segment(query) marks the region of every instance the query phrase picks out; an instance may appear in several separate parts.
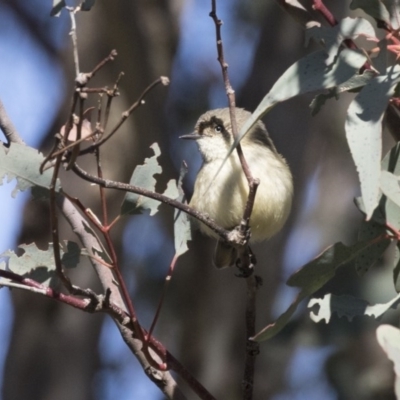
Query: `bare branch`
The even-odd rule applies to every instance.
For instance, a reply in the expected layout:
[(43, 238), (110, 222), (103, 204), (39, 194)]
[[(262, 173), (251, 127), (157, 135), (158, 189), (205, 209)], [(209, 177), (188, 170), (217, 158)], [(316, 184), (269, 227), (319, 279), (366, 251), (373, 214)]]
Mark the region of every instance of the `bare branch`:
[(192, 216), (202, 222), (215, 232), (222, 238), (229, 241), (229, 232), (215, 223), (210, 217), (203, 213), (199, 212), (185, 204), (161, 194), (139, 187), (124, 183), (101, 178), (92, 175), (82, 169), (77, 164), (71, 169), (80, 177), (90, 182), (98, 184), (106, 188), (109, 188), (136, 193), (154, 199), (178, 209)]
[(166, 85), (170, 84), (168, 78), (164, 77), (160, 77), (148, 86), (142, 93), (136, 101), (132, 104), (130, 108), (122, 113), (120, 121), (118, 122), (108, 135), (102, 138), (102, 139), (86, 149), (81, 151), (80, 155), (93, 152), (94, 149), (102, 145), (107, 141), (115, 134), (125, 121), (133, 112), (135, 110), (139, 107), (144, 104), (144, 99), (147, 94), (155, 87), (160, 84)]
[(1, 100), (0, 101), (0, 127), (6, 137), (8, 144), (12, 143), (25, 144), (25, 143), (20, 136), (17, 130), (9, 117)]
[[(239, 246), (239, 262), (240, 270), (247, 279), (246, 326), (246, 358), (244, 371), (243, 390), (243, 400), (251, 400), (253, 397), (253, 386), (255, 367), (255, 360), (258, 353), (253, 350), (255, 342), (251, 341), (250, 337), (254, 336), (255, 332), (256, 304), (256, 288), (255, 281), (256, 277), (252, 276), (254, 270), (255, 258), (252, 263), (251, 251), (247, 245), (247, 238), (249, 230), (249, 223), (253, 208), (259, 180), (254, 178), (244, 156), (242, 148), (239, 142), (236, 149), (244, 173), (248, 182), (249, 188), (249, 192), (239, 232), (245, 239), (245, 246)], [(211, 0), (211, 8), (210, 16), (214, 22), (216, 30), (216, 42), (217, 46), (218, 60), (221, 66), (225, 88), (229, 103), (229, 108), (233, 137), (236, 138), (239, 136), (235, 114), (235, 93), (230, 83), (228, 72), (228, 65), (224, 57), (224, 52), (221, 31), (222, 21), (217, 17), (216, 8), (216, 0)]]
[[(228, 99), (232, 131), (234, 138), (238, 137), (238, 132), (237, 123), (235, 115), (235, 109), (236, 105), (235, 100), (235, 93), (230, 83), (228, 72), (228, 65), (224, 58), (223, 41), (222, 43), (221, 31), (222, 21), (217, 17), (216, 8), (216, 0), (212, 0), (212, 9), (209, 15), (214, 21), (216, 29), (216, 39), (218, 56), (218, 60), (221, 66), (223, 78)], [(248, 225), (254, 204), (255, 197), (259, 181), (258, 179), (254, 179), (243, 153), (240, 143), (238, 143), (236, 150), (244, 173), (248, 182), (249, 188), (249, 194), (243, 216), (243, 219), (246, 223)]]

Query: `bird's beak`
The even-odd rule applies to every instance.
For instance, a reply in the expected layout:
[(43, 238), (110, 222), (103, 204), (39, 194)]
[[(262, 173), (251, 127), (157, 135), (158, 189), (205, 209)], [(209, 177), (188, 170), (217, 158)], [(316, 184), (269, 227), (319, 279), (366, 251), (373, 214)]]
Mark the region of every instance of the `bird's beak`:
[(201, 138), (201, 135), (197, 134), (199, 133), (194, 132), (193, 133), (180, 136), (179, 138), (182, 139), (184, 139), (197, 140)]

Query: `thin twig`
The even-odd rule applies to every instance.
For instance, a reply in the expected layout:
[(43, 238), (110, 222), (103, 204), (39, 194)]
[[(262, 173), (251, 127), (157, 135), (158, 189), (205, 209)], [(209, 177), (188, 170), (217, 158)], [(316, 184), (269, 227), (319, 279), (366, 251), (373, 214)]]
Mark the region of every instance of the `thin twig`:
[(70, 33), (72, 41), (73, 47), (73, 51), (75, 70), (76, 78), (78, 78), (80, 74), (79, 62), (78, 47), (77, 43), (76, 26), (75, 13), (75, 9), (71, 7), (66, 7), (66, 8), (69, 12), (69, 13), (71, 20), (71, 29)]
[[(179, 256), (175, 254), (170, 264), (170, 265), (165, 281), (162, 293), (160, 297), (159, 303), (148, 334), (151, 337), (160, 314), (162, 305), (169, 285), (171, 281), (176, 262)], [(149, 339), (148, 337), (147, 340)]]
[[(246, 315), (245, 319), (246, 325), (246, 355), (244, 371), (243, 390), (243, 400), (251, 400), (253, 397), (253, 386), (255, 367), (255, 360), (258, 352), (254, 351), (254, 342), (250, 341), (250, 337), (254, 336), (255, 332), (256, 304), (256, 292), (257, 286), (254, 284), (256, 277), (252, 275), (254, 268), (249, 248), (247, 245), (247, 240), (245, 240), (246, 246), (239, 247), (240, 267), (241, 271), (244, 271), (244, 276), (247, 276), (247, 286)], [(217, 17), (216, 4), (216, 0), (211, 0), (211, 9), (210, 16), (213, 20), (216, 28), (216, 42), (217, 46), (218, 60), (221, 66), (225, 88), (229, 103), (229, 109), (233, 136), (236, 140), (239, 136), (235, 114), (235, 93), (230, 83), (228, 72), (228, 65), (224, 57), (224, 52), (221, 31), (222, 21)], [(240, 143), (238, 143), (236, 150), (244, 173), (248, 182), (249, 192), (240, 228), (240, 232), (243, 237), (246, 237), (249, 230), (249, 222), (253, 210), (256, 193), (259, 184), (259, 180), (254, 178), (243, 153)]]
[[(135, 333), (130, 316), (126, 312), (126, 307), (120, 293), (120, 288), (116, 282), (111, 269), (103, 266), (101, 262), (97, 261), (94, 256), (89, 258), (102, 284), (104, 291), (108, 291), (109, 295), (109, 303), (107, 312), (111, 315), (128, 347), (138, 360), (148, 375), (157, 385), (169, 399), (180, 400), (185, 398), (182, 394), (168, 371), (163, 372), (153, 369), (143, 351), (143, 343), (139, 339), (135, 337)], [(62, 213), (74, 232), (79, 238), (85, 248), (89, 250), (100, 251), (102, 246), (96, 237), (86, 230), (87, 223), (84, 217), (78, 212), (69, 199), (60, 194), (57, 196), (57, 203)], [(152, 346), (158, 346), (159, 350), (165, 348), (158, 342), (152, 340)], [(191, 380), (183, 374), (183, 378), (192, 386)], [(177, 365), (184, 371), (186, 370), (177, 361)], [(195, 384), (193, 390), (197, 393)], [(175, 359), (171, 356), (174, 361)]]
[(102, 68), (110, 61), (113, 61), (118, 54), (116, 50), (114, 49), (113, 49), (108, 56), (101, 61), (90, 73), (88, 73), (90, 79)]
[(6, 111), (2, 101), (0, 99), (0, 128), (3, 132), (6, 137), (8, 144), (8, 145), (12, 143), (25, 144), (25, 143), (20, 136), (18, 132), (8, 115)]
[(322, 0), (313, 0), (313, 4), (312, 8), (316, 11), (318, 11), (326, 20), (331, 26), (334, 26), (338, 24), (337, 20), (336, 19), (330, 11), (325, 5)]
[(257, 282), (259, 278), (253, 274), (246, 279), (247, 289), (246, 314), (246, 346), (245, 367), (242, 385), (243, 393), (243, 400), (249, 400), (253, 398), (255, 366), (256, 357), (259, 353), (259, 343), (249, 339), (256, 334), (256, 296), (258, 284)]
[(102, 145), (112, 137), (118, 130), (126, 120), (132, 113), (135, 110), (143, 104), (144, 104), (144, 99), (148, 92), (150, 92), (153, 88), (159, 84), (168, 85), (170, 81), (165, 77), (160, 77), (147, 87), (135, 102), (131, 106), (130, 108), (122, 113), (120, 121), (118, 122), (108, 135), (104, 136), (101, 140), (81, 151), (81, 155), (90, 153), (94, 151), (94, 149)]
[(223, 239), (228, 240), (230, 231), (228, 231), (218, 225), (207, 215), (196, 210), (185, 204), (161, 194), (136, 186), (120, 182), (100, 178), (90, 174), (82, 169), (77, 164), (71, 169), (80, 177), (90, 182), (98, 184), (106, 188), (109, 188), (136, 193), (154, 199), (178, 209), (188, 214), (202, 222), (216, 233)]
[[(0, 276), (8, 280), (9, 282), (0, 279), (0, 286), (6, 286), (13, 287), (29, 291), (38, 294), (45, 296), (84, 311), (94, 311), (94, 309), (91, 305), (92, 300), (87, 298), (81, 299), (71, 295), (67, 295), (59, 292), (32, 279), (24, 277), (13, 272), (0, 269)], [(101, 302), (99, 300), (95, 303), (99, 304)]]
[[(235, 92), (230, 83), (228, 72), (228, 65), (224, 57), (223, 43), (221, 33), (222, 21), (217, 17), (216, 8), (216, 0), (211, 0), (212, 7), (210, 15), (214, 22), (216, 30), (216, 37), (218, 60), (221, 66), (224, 83), (229, 103), (229, 109), (233, 136), (235, 139), (239, 136), (235, 114), (235, 110), (236, 106), (235, 101)], [(259, 181), (253, 178), (251, 171), (245, 158), (240, 144), (239, 142), (236, 149), (242, 168), (248, 182), (249, 188), (249, 193), (243, 217), (248, 229), (248, 225), (254, 204), (255, 197)]]
[(105, 112), (105, 116), (103, 126), (103, 131), (105, 131), (107, 127), (111, 108), (111, 104), (114, 98), (118, 95), (119, 95), (118, 88), (119, 83), (121, 79), (124, 75), (124, 72), (120, 72), (120, 73), (115, 83), (112, 91), (107, 93), (107, 100)]

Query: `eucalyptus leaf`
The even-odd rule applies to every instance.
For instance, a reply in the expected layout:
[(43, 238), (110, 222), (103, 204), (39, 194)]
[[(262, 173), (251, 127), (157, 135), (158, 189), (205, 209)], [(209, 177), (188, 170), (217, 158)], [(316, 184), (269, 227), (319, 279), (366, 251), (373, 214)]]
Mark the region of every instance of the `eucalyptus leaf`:
[(359, 36), (364, 36), (377, 42), (378, 40), (375, 36), (375, 31), (370, 22), (363, 18), (352, 18), (348, 17), (343, 19), (336, 25), (332, 27), (320, 26), (312, 26), (307, 29), (305, 35), (306, 46), (307, 46), (311, 38), (318, 42), (322, 42), (324, 45), (329, 56), (326, 62), (329, 64), (333, 62), (343, 42), (347, 39), (355, 39)]
[(398, 241), (395, 248), (394, 260), (393, 265), (394, 263), (393, 275), (393, 279), (396, 292), (400, 293), (400, 244)]
[[(9, 250), (1, 254), (0, 257), (7, 260), (3, 265), (0, 262), (0, 268), (9, 270), (24, 277), (32, 279), (47, 286), (56, 287), (58, 283), (58, 278), (56, 272), (53, 244), (49, 244), (48, 250), (39, 250), (36, 245), (33, 243), (26, 245), (24, 244), (19, 246), (19, 250), (23, 252), (22, 255), (17, 255), (14, 251)], [(65, 245), (60, 247), (62, 260), (66, 262), (66, 267), (71, 268), (76, 267), (79, 261), (79, 256), (80, 250), (76, 243), (66, 241)]]
[(362, 197), (366, 211), (367, 219), (371, 217), (374, 210), (378, 204), (380, 196), (380, 185), (381, 141), (382, 122), (383, 116), (390, 99), (394, 92), (395, 87), (400, 80), (400, 66), (395, 65), (388, 70), (386, 75), (373, 77), (350, 104), (347, 115), (345, 126), (348, 143), (360, 178)]
[(394, 392), (396, 399), (400, 399), (400, 330), (394, 326), (383, 324), (378, 327), (376, 331), (377, 340), (379, 344), (385, 352), (389, 360), (393, 361), (394, 365), (395, 382), (394, 385)]
[(310, 105), (312, 111), (312, 115), (315, 116), (320, 110), (327, 100), (334, 97), (337, 99), (339, 94), (344, 92), (351, 91), (355, 91), (355, 90), (365, 86), (375, 75), (374, 71), (369, 70), (365, 70), (363, 74), (357, 74), (352, 77), (347, 81), (343, 83), (338, 86), (328, 90), (328, 93), (322, 93), (317, 95), (313, 100)]
[[(38, 186), (49, 190), (53, 173), (52, 169), (46, 170), (41, 175), (39, 168), (44, 159), (43, 155), (36, 150), (28, 146), (15, 143), (12, 143), (8, 149), (3, 146), (0, 146), (0, 185), (5, 177), (7, 177), (7, 182), (9, 182), (16, 178), (17, 184), (11, 195), (15, 197), (18, 191), (23, 191), (31, 187)], [(57, 179), (56, 191), (60, 191), (60, 184)]]
[(318, 311), (310, 311), (310, 318), (317, 323), (323, 320), (327, 323), (329, 322), (333, 314), (335, 313), (340, 317), (344, 316), (350, 321), (357, 316), (368, 316), (376, 318), (380, 318), (386, 312), (390, 309), (398, 306), (400, 302), (400, 294), (395, 297), (387, 303), (371, 305), (366, 301), (352, 296), (346, 295), (337, 296), (331, 294), (327, 294), (321, 299), (312, 298), (307, 305), (308, 308), (319, 307)]
[(353, 0), (350, 5), (350, 9), (354, 10), (358, 8), (362, 9), (366, 13), (376, 19), (384, 21), (389, 24), (391, 19), (389, 13), (387, 9), (381, 0)]
[(380, 186), (382, 191), (388, 199), (392, 201), (398, 206), (400, 207), (400, 189), (398, 177), (390, 172), (386, 171), (382, 171), (381, 174)]
[[(145, 159), (144, 165), (140, 165), (136, 167), (130, 180), (130, 184), (136, 186), (150, 190), (155, 191), (156, 180), (153, 175), (161, 174), (162, 169), (157, 160), (157, 159), (161, 154), (160, 148), (156, 142), (150, 147), (154, 152), (154, 156)], [(158, 212), (159, 201), (149, 198), (139, 194), (129, 192), (126, 195), (121, 208), (121, 215), (132, 214), (137, 214), (142, 213), (143, 210), (150, 210), (150, 215), (154, 215)]]
[(357, 243), (351, 246), (347, 246), (339, 242), (330, 247), (313, 260), (305, 265), (288, 279), (287, 285), (302, 288), (293, 302), (289, 307), (275, 322), (270, 324), (257, 333), (253, 339), (259, 341), (268, 340), (282, 330), (296, 310), (301, 301), (302, 301), (320, 289), (335, 276), (337, 269), (347, 265), (355, 259), (358, 253), (368, 246), (368, 243)]
[[(184, 212), (175, 208), (174, 215), (174, 238), (175, 252), (177, 256), (184, 254), (188, 249), (187, 242), (192, 239), (191, 232), (191, 226), (189, 216)], [(185, 196), (182, 186), (183, 179), (187, 172), (187, 166), (184, 162), (181, 167), (180, 174), (177, 187), (178, 187), (179, 195), (178, 200), (183, 203), (187, 202), (186, 201)]]
[(327, 64), (328, 56), (324, 50), (317, 51), (310, 54), (301, 59), (288, 68), (272, 87), (270, 91), (262, 100), (256, 109), (249, 118), (243, 125), (239, 133), (216, 174), (217, 175), (244, 135), (269, 111), (277, 104), (299, 95), (323, 89), (335, 87), (348, 80), (357, 73), (360, 68), (366, 61), (366, 57), (361, 51), (348, 49), (343, 49), (333, 64)]
[[(389, 224), (396, 229), (400, 230), (400, 206), (395, 203), (390, 197), (383, 196), (380, 202), (379, 206), (384, 217), (383, 225)], [(381, 174), (393, 174), (399, 177), (400, 173), (400, 144), (398, 143), (386, 154), (381, 163), (382, 170)], [(394, 191), (389, 188), (382, 188), (382, 178), (381, 181), (381, 190)], [(396, 186), (394, 184), (394, 190), (396, 190)]]
[(391, 240), (386, 237), (386, 229), (384, 223), (384, 217), (379, 207), (374, 212), (372, 217), (369, 221), (363, 220), (358, 235), (358, 242), (367, 243), (368, 245), (362, 248), (358, 253), (355, 260), (355, 267), (358, 274), (362, 275), (368, 271), (381, 257), (391, 242)]

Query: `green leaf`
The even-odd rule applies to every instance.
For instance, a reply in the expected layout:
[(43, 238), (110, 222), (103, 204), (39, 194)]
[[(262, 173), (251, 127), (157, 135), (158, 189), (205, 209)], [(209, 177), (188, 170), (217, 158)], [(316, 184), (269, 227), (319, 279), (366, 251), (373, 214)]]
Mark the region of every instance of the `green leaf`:
[(315, 259), (308, 263), (290, 277), (287, 283), (289, 286), (300, 287), (301, 291), (287, 310), (273, 323), (267, 326), (257, 333), (253, 339), (259, 341), (263, 341), (269, 339), (277, 334), (287, 323), (296, 310), (301, 301), (308, 297), (320, 289), (335, 276), (337, 269), (346, 265), (356, 257), (359, 251), (363, 249), (366, 245), (365, 243), (358, 243), (349, 247), (339, 242), (330, 247)]
[(345, 126), (347, 138), (354, 162), (355, 162), (361, 183), (361, 190), (363, 201), (366, 210), (367, 220), (371, 217), (374, 210), (378, 204), (380, 195), (380, 176), (382, 119), (390, 98), (393, 94), (395, 87), (400, 80), (400, 66), (395, 66), (388, 70), (387, 75), (374, 77), (361, 91), (351, 103), (348, 110)]
[(298, 95), (310, 92), (334, 87), (349, 80), (360, 68), (366, 62), (366, 56), (357, 50), (343, 49), (333, 64), (327, 64), (328, 55), (322, 50), (310, 54), (295, 63), (285, 71), (283, 75), (279, 78), (270, 91), (263, 99), (251, 116), (243, 125), (241, 129), (238, 137), (234, 142), (222, 163), (215, 176), (219, 173), (226, 161), (235, 149), (242, 138), (263, 116), (277, 104), (287, 100)]
[[(151, 147), (154, 152), (154, 156), (145, 159), (144, 165), (137, 166), (134, 171), (129, 184), (150, 190), (155, 191), (156, 180), (153, 175), (161, 174), (162, 169), (157, 160), (161, 153), (158, 144), (154, 143)], [(154, 215), (157, 213), (160, 202), (149, 198), (139, 194), (129, 192), (126, 195), (123, 203), (121, 207), (121, 215), (142, 213), (144, 209), (150, 210), (150, 215)]]
[[(310, 92), (334, 87), (350, 79), (366, 61), (366, 57), (359, 51), (347, 49), (343, 49), (339, 54), (335, 64), (328, 64), (327, 61), (328, 56), (324, 50), (317, 51), (308, 55), (296, 62), (284, 72), (274, 85), (271, 90), (264, 98), (248, 120), (244, 124), (241, 129), (238, 141), (273, 107), (280, 102), (285, 101), (296, 96)], [(237, 143), (233, 146), (236, 147)]]
[(50, 15), (51, 16), (59, 17), (60, 14), (62, 9), (67, 6), (66, 5), (65, 0), (53, 0), (53, 5), (51, 10)]
[(343, 19), (336, 25), (332, 27), (318, 26), (313, 26), (307, 29), (305, 35), (306, 46), (308, 46), (309, 40), (312, 38), (318, 42), (322, 42), (324, 44), (329, 56), (326, 62), (329, 64), (333, 62), (338, 52), (343, 41), (347, 39), (355, 39), (359, 36), (366, 36), (367, 38), (371, 38), (375, 41), (378, 41), (375, 35), (375, 31), (370, 22), (362, 18), (348, 18)]
[(399, 184), (398, 177), (391, 173), (387, 171), (382, 171), (381, 174), (380, 186), (382, 191), (385, 195), (388, 198), (392, 201), (398, 206), (400, 207), (400, 189)]
[(377, 340), (379, 344), (385, 352), (387, 356), (394, 364), (394, 369), (395, 377), (394, 390), (396, 399), (400, 399), (400, 330), (390, 325), (380, 325), (376, 331)]
[(390, 24), (390, 19), (391, 21), (390, 15), (387, 9), (381, 0), (353, 0), (350, 5), (350, 9), (354, 10), (358, 8), (362, 9), (366, 13), (376, 19), (384, 21)]
[(311, 308), (315, 306), (319, 306), (319, 311), (310, 311), (310, 318), (317, 323), (324, 319), (327, 324), (329, 322), (333, 314), (336, 313), (340, 317), (345, 316), (350, 321), (357, 316), (368, 316), (376, 318), (380, 318), (387, 311), (392, 308), (396, 308), (400, 302), (400, 294), (388, 302), (383, 304), (370, 305), (367, 301), (352, 296), (346, 295), (339, 296), (328, 294), (321, 299), (311, 299), (306, 307)]
[[(357, 241), (369, 244), (359, 251), (355, 260), (355, 267), (358, 274), (362, 275), (368, 271), (381, 257), (391, 242), (390, 238), (385, 238), (386, 230), (385, 226), (375, 221), (375, 217), (379, 221), (382, 217), (379, 209), (376, 209), (372, 218), (368, 221), (362, 221)], [(380, 212), (380, 216), (375, 215)]]
[(396, 292), (400, 293), (400, 244), (398, 241), (395, 248), (394, 256), (393, 265), (394, 263), (393, 275), (393, 279)]
[[(174, 236), (175, 252), (177, 256), (184, 254), (188, 249), (187, 242), (192, 239), (191, 232), (191, 227), (190, 220), (187, 214), (181, 210), (175, 209), (174, 216)], [(178, 200), (183, 203), (186, 203), (185, 195), (182, 188), (182, 183), (183, 179), (187, 172), (187, 166), (184, 162), (181, 167), (180, 174), (178, 182), (178, 187), (179, 195)]]
[(333, 97), (337, 98), (340, 93), (349, 91), (353, 91), (360, 88), (364, 86), (375, 76), (374, 72), (370, 70), (366, 70), (363, 74), (359, 74), (355, 75), (345, 82), (336, 87), (329, 90), (328, 93), (323, 93), (316, 96), (313, 100), (310, 105), (312, 112), (312, 116), (315, 116), (320, 110), (327, 100)]
[[(2, 180), (7, 176), (7, 183), (15, 179), (17, 180), (17, 184), (11, 195), (15, 197), (18, 190), (23, 191), (34, 186), (38, 186), (49, 190), (53, 173), (52, 169), (47, 170), (41, 175), (39, 171), (40, 164), (43, 162), (44, 158), (37, 150), (25, 145), (23, 145), (12, 143), (8, 150), (4, 146), (0, 146), (0, 184), (2, 184)], [(60, 186), (59, 181), (57, 181), (56, 191), (60, 191)]]
[(79, 263), (81, 252), (81, 250), (79, 246), (76, 242), (68, 241), (64, 241), (64, 243), (62, 247), (62, 252), (61, 261), (64, 267), (67, 268), (76, 268)]
[[(388, 223), (396, 229), (400, 230), (400, 207), (390, 198), (395, 195), (394, 193), (390, 196), (383, 196), (380, 203), (380, 207), (384, 216), (384, 224)], [(396, 176), (400, 176), (400, 144), (398, 143), (389, 151), (381, 162), (382, 174), (386, 173), (390, 173)], [(384, 191), (390, 192), (394, 190), (388, 188), (382, 188), (382, 178), (381, 180), (381, 189), (384, 193)]]
[[(0, 268), (7, 269), (21, 276), (32, 279), (47, 286), (55, 287), (58, 283), (54, 258), (53, 244), (49, 244), (48, 250), (39, 250), (36, 245), (34, 243), (27, 245), (20, 245), (19, 248), (24, 253), (19, 256), (11, 250), (9, 250), (1, 254), (0, 257), (9, 260)], [(63, 261), (66, 261), (66, 267), (71, 268), (76, 267), (79, 261), (79, 248), (77, 244), (72, 242), (66, 242), (66, 247), (61, 247), (61, 256)]]

